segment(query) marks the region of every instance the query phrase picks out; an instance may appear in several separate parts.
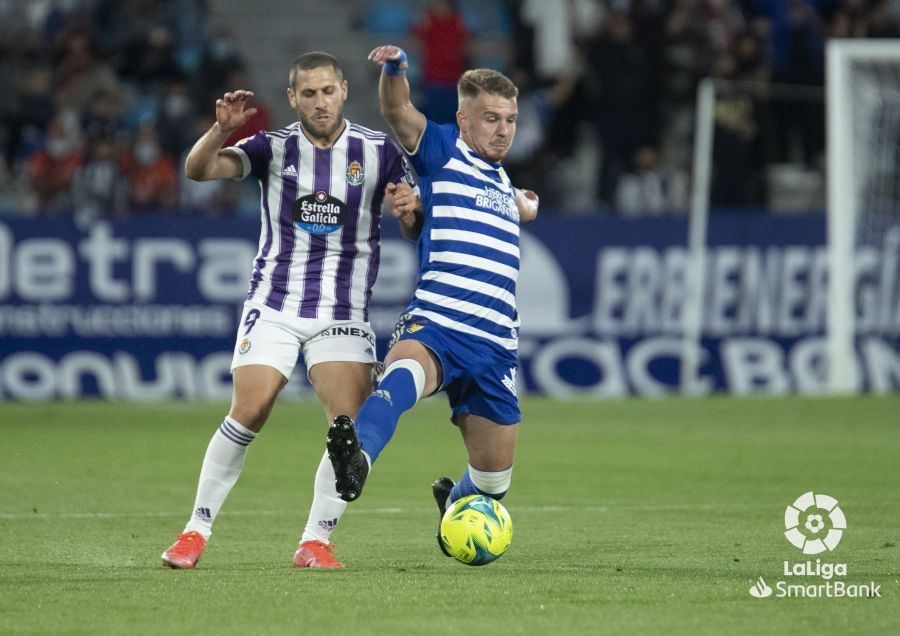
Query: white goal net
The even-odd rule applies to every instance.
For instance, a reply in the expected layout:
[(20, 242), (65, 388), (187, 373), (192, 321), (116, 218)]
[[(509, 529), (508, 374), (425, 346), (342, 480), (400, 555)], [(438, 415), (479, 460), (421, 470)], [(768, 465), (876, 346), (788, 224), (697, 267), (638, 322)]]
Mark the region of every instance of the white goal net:
[(887, 390), (896, 378), (883, 377), (859, 366), (857, 353), (861, 347), (883, 346), (875, 336), (886, 336), (889, 343), (900, 335), (900, 300), (898, 290), (900, 262), (900, 40), (831, 40), (827, 52), (827, 135), (829, 288), (827, 324), (829, 388), (832, 393), (856, 392), (863, 388), (865, 378), (871, 391)]

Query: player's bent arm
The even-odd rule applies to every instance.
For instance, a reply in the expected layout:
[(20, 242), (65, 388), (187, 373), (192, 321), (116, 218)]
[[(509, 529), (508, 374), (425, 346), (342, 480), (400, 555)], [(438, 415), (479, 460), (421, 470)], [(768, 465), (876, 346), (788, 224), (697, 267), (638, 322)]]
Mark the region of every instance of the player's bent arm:
[(537, 194), (530, 190), (526, 190), (515, 188), (515, 199), (519, 215), (520, 223), (533, 221), (537, 217), (539, 205), (539, 198)]
[(422, 204), (420, 199), (408, 184), (400, 182), (388, 184), (385, 191), (385, 199), (393, 216), (397, 219), (402, 234), (406, 239), (416, 241), (421, 233), (424, 221)]
[(194, 144), (185, 161), (185, 173), (188, 178), (199, 181), (236, 178), (242, 176), (242, 164), (237, 154), (232, 151), (220, 149), (230, 135), (232, 131), (225, 131), (216, 123)]
[(411, 211), (404, 214), (397, 218), (403, 237), (412, 241), (417, 241), (421, 233), (424, 223), (423, 210), (421, 204), (421, 200), (417, 198), (417, 207)]
[(410, 88), (405, 71), (408, 66), (405, 53), (398, 46), (384, 45), (375, 48), (369, 55), (369, 60), (384, 66), (379, 83), (379, 97), (380, 111), (384, 119), (388, 122), (401, 146), (410, 153), (415, 152), (426, 125), (426, 118), (410, 101)]
[(397, 218), (397, 222), (400, 226), (400, 232), (404, 238), (413, 241), (418, 241), (424, 224), (424, 218), (422, 215), (422, 207), (420, 203), (418, 208)]

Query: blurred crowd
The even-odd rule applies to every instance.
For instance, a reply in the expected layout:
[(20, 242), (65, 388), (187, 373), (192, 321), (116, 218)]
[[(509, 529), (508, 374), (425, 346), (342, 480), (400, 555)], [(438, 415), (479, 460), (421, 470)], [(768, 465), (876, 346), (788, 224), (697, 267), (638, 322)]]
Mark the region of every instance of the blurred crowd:
[(560, 170), (570, 170), (581, 139), (588, 134), (599, 149), (592, 204), (625, 215), (684, 210), (687, 206), (696, 92), (699, 79), (710, 76), (717, 80), (711, 204), (718, 207), (761, 207), (771, 205), (772, 166), (793, 167), (791, 174), (824, 174), (825, 125), (824, 103), (825, 45), (828, 38), (895, 38), (900, 34), (893, 4), (888, 0), (521, 0), (513, 3), (513, 74), (526, 89), (523, 101), (536, 101), (543, 128), (512, 168), (518, 181), (545, 194), (546, 201), (566, 199), (557, 186), (568, 184)]
[[(827, 38), (899, 37), (894, 0), (495, 0), (505, 20), (503, 68), (520, 86), (518, 139), (506, 162), (514, 183), (540, 191), (547, 207), (564, 206), (573, 181), (567, 174), (589, 163), (588, 198), (591, 206), (625, 215), (652, 214), (684, 210), (687, 206), (696, 84), (705, 76), (720, 80), (715, 115), (714, 169), (711, 202), (714, 206), (767, 206), (767, 165), (792, 165), (821, 173), (824, 168), (824, 51)], [(218, 25), (205, 0), (0, 0), (0, 81), (9, 89), (0, 106), (0, 209), (43, 215), (74, 213), (82, 221), (151, 211), (222, 216), (236, 213), (240, 189), (235, 182), (190, 183), (181, 172), (185, 152), (212, 122), (212, 102), (227, 89), (252, 87), (245, 62), (228, 25)], [(452, 121), (456, 107), (454, 83), (462, 70), (478, 61), (479, 30), (461, 2), (441, 0), (419, 4), (408, 38), (417, 42), (421, 71), (414, 77), (426, 114), (440, 121)], [(231, 141), (274, 124), (264, 103), (257, 99), (258, 114)]]
[[(80, 221), (151, 211), (222, 215), (234, 213), (238, 198), (237, 184), (225, 182), (197, 183), (184, 179), (181, 168), (184, 153), (212, 123), (211, 105), (227, 86), (246, 85), (245, 64), (227, 27), (212, 27), (204, 0), (39, 0), (26, 3), (0, 0), (0, 83), (9, 88), (0, 108), (0, 207), (41, 215), (74, 213)], [(256, 130), (269, 126), (267, 109), (259, 103), (260, 111), (248, 126)]]

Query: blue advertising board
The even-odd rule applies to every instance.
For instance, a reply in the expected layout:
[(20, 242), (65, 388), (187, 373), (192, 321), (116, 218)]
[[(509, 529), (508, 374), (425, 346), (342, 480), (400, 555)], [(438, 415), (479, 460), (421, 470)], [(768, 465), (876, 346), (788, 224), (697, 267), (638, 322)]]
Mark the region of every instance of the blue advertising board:
[[(67, 218), (0, 220), (0, 400), (100, 397), (110, 399), (227, 398), (230, 394), (229, 368), (240, 309), (260, 231), (257, 220), (166, 217), (140, 217), (124, 222), (99, 222), (82, 231)], [(519, 297), (521, 318), (519, 392), (600, 397), (665, 394), (677, 391), (684, 301), (687, 223), (682, 217), (630, 220), (547, 214), (523, 228)], [(824, 219), (821, 215), (779, 216), (749, 214), (713, 214), (709, 228), (700, 376), (695, 392), (749, 394), (816, 393), (825, 391), (826, 252)], [(860, 250), (856, 266), (857, 334), (858, 363), (865, 388), (876, 392), (900, 390), (900, 225), (885, 233), (883, 244)], [(413, 292), (417, 265), (415, 245), (401, 238), (393, 220), (385, 220), (382, 261), (370, 311), (382, 356), (390, 332)], [(310, 391), (300, 366), (286, 392), (299, 396)]]

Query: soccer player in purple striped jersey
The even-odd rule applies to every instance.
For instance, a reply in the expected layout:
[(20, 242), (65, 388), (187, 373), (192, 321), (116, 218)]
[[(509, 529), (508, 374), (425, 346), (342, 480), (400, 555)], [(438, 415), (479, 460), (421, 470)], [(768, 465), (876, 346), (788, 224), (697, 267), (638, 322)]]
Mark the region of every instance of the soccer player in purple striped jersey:
[(369, 470), (392, 437), (400, 416), (421, 398), (442, 390), (448, 394), (452, 422), (460, 429), (469, 462), (458, 483), (444, 476), (431, 486), (440, 514), (450, 502), (475, 493), (501, 499), (509, 487), (520, 415), (516, 384), (518, 328), (516, 286), (519, 269), (519, 222), (535, 219), (539, 205), (535, 193), (514, 188), (501, 164), (515, 138), (518, 90), (507, 77), (489, 68), (466, 71), (458, 82), (459, 105), (456, 124), (439, 125), (430, 121), (410, 102), (406, 54), (396, 46), (387, 45), (374, 48), (368, 59), (383, 66), (379, 89), (381, 112), (409, 157), (418, 175), (423, 211), (418, 247), (420, 271), (414, 297), (398, 323), (377, 389), (359, 410), (355, 423), (347, 416), (334, 419), (327, 438), (327, 448), (335, 470), (338, 494), (350, 502), (360, 495)]
[[(372, 390), (376, 359), (374, 334), (368, 322), (367, 305), (378, 270), (381, 204), (400, 183), (413, 184), (404, 153), (384, 134), (347, 121), (342, 111), (349, 90), (338, 61), (328, 53), (314, 52), (300, 56), (290, 69), (287, 96), (300, 121), (275, 132), (263, 131), (223, 149), (224, 141), (257, 111), (246, 106), (254, 93), (242, 89), (229, 92), (216, 102), (216, 124), (195, 143), (186, 160), (186, 176), (196, 180), (257, 178), (261, 191), (261, 234), (233, 355), (233, 397), (230, 411), (212, 438), (203, 461), (193, 512), (184, 531), (162, 556), (164, 565), (175, 568), (193, 568), (207, 544), (215, 517), (242, 470), (247, 449), (265, 423), (278, 394), (286, 384), (300, 353), (329, 422), (340, 414), (355, 413)], [(315, 479), (313, 504), (292, 564), (299, 567), (340, 567), (329, 539), (346, 506), (335, 490), (335, 475), (327, 456), (322, 456)], [(398, 220), (405, 235), (416, 226), (420, 215), (407, 209)]]

